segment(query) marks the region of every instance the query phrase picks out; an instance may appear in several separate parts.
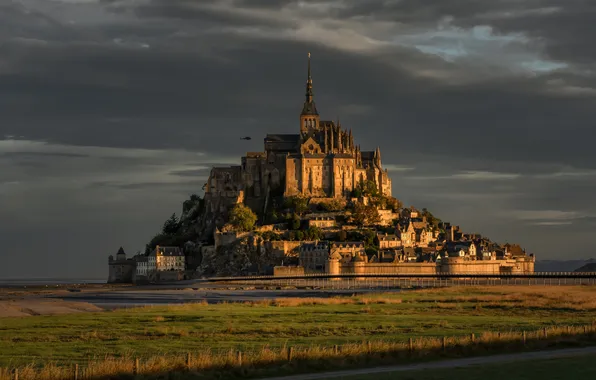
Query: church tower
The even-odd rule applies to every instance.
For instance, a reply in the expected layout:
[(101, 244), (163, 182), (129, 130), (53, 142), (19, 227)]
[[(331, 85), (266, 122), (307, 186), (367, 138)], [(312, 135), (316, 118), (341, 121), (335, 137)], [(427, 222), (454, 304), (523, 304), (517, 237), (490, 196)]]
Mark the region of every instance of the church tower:
[(317, 130), (319, 127), (320, 118), (313, 98), (313, 89), (311, 72), (311, 68), (310, 53), (308, 53), (308, 67), (306, 87), (306, 97), (300, 117), (300, 127), (301, 135), (309, 134), (313, 131)]

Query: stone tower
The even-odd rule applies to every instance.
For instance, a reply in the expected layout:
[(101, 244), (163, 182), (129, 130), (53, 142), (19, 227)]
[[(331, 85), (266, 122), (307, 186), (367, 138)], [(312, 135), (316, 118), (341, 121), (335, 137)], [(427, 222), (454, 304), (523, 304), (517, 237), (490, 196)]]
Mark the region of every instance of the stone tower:
[(305, 100), (302, 111), (300, 117), (300, 130), (302, 135), (310, 133), (313, 131), (318, 129), (320, 124), (320, 118), (314, 100), (313, 87), (311, 71), (310, 53), (308, 53), (308, 63), (306, 87)]

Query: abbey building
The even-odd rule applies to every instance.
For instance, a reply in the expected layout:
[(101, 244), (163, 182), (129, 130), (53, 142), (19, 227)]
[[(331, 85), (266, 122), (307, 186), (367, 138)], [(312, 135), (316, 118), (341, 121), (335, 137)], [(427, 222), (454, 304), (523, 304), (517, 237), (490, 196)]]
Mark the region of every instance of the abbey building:
[(309, 53), (305, 100), (299, 119), (299, 134), (269, 134), (264, 138), (264, 152), (248, 152), (239, 166), (212, 169), (205, 191), (207, 198), (226, 196), (231, 197), (240, 196), (250, 206), (257, 209), (263, 206), (271, 193), (287, 196), (300, 195), (325, 198), (348, 197), (360, 183), (371, 181), (375, 183), (379, 193), (391, 196), (391, 182), (386, 169), (382, 169), (381, 152), (378, 147), (373, 151), (364, 151), (356, 144), (351, 130), (344, 130), (339, 122), (321, 120), (314, 99), (310, 59)]

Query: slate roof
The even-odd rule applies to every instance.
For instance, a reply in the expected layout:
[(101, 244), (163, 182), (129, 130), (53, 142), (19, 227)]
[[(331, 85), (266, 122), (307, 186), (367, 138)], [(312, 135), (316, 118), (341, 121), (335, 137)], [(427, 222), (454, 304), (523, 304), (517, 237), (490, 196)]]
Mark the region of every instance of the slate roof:
[(337, 248), (341, 247), (342, 248), (347, 247), (351, 248), (352, 247), (364, 247), (364, 242), (333, 242), (332, 245), (332, 247)]
[(158, 249), (160, 253), (164, 256), (182, 256), (184, 255), (182, 251), (179, 247), (164, 247), (160, 246), (155, 249)]

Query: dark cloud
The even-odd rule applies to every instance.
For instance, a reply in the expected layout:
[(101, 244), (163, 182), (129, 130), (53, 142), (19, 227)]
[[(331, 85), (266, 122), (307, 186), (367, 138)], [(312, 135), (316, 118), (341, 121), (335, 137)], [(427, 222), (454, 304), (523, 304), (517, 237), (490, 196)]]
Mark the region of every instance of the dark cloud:
[(7, 152), (3, 153), (0, 153), (0, 158), (22, 158), (55, 157), (72, 158), (89, 157), (89, 155), (76, 153), (58, 152)]
[[(50, 7), (42, 0), (0, 6), (0, 136), (23, 136), (18, 139), (47, 142), (47, 147), (10, 145), (11, 138), (0, 140), (0, 158), (6, 167), (0, 174), (0, 224), (10, 221), (14, 236), (43, 228), (43, 221), (28, 220), (29, 215), (63, 215), (54, 223), (66, 229), (75, 222), (80, 235), (106, 243), (87, 254), (103, 258), (111, 248), (127, 243), (139, 247), (191, 191), (199, 192), (212, 163), (238, 163), (243, 151), (260, 151), (265, 133), (295, 133), (304, 93), (306, 51), (312, 52), (315, 98), (323, 119), (341, 119), (364, 149), (382, 148), (384, 163), (393, 165), (394, 193), (408, 203), (435, 210), (442, 217), (500, 240), (515, 240), (540, 254), (555, 258), (560, 251), (584, 253), (596, 208), (592, 195), (596, 189), (594, 137), (596, 75), (593, 21), (596, 5), (586, 1), (457, 1), (453, 0), (385, 2), (380, 0), (311, 2), (250, 0), (236, 2), (159, 0), (144, 2), (106, 0)], [(58, 232), (21, 248), (13, 241), (14, 252), (34, 251), (61, 239)], [(30, 204), (27, 197), (48, 199), (52, 195), (51, 206)], [(98, 220), (131, 233), (127, 235), (99, 226)], [(70, 252), (79, 252), (83, 237), (71, 243)], [(81, 269), (103, 277), (105, 267)], [(554, 220), (536, 218), (553, 215), (563, 219)], [(535, 214), (536, 210), (551, 210), (551, 214)], [(86, 206), (90, 196), (97, 207)], [(238, 139), (248, 135), (252, 141)]]

